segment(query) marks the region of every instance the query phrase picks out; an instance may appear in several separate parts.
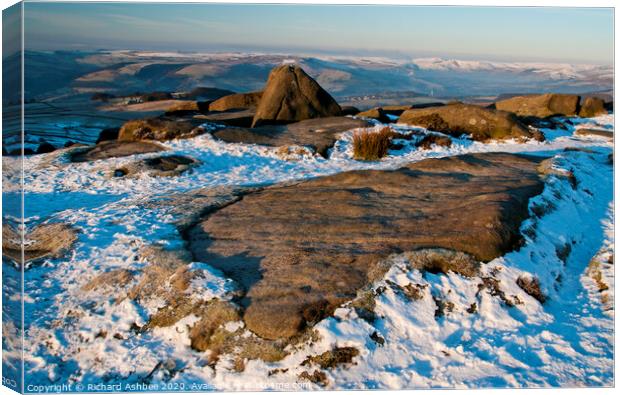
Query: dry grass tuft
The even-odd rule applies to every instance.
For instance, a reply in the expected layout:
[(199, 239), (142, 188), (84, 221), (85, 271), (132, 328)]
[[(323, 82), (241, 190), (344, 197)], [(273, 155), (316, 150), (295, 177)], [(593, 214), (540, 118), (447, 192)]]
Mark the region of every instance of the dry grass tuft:
[(134, 274), (130, 270), (124, 269), (117, 269), (102, 273), (96, 276), (90, 281), (80, 288), (84, 291), (101, 290), (102, 288), (106, 288), (111, 291), (118, 290), (119, 287), (123, 287), (130, 283), (134, 278)]
[(609, 287), (603, 280), (603, 276), (600, 262), (596, 261), (597, 260), (592, 260), (588, 266), (588, 273), (593, 280), (596, 284), (599, 292), (603, 292), (609, 289)]
[(365, 130), (360, 132), (356, 132), (353, 137), (353, 155), (354, 159), (359, 160), (371, 161), (378, 160), (386, 156), (390, 147), (392, 138), (404, 137), (404, 136), (391, 130), (389, 127), (386, 127), (377, 132)]
[(191, 330), (189, 335), (191, 340), (191, 347), (196, 350), (201, 351), (205, 351), (210, 348), (213, 342), (212, 338), (220, 326), (228, 322), (240, 321), (241, 317), (237, 309), (229, 303), (217, 300), (214, 300), (206, 305), (201, 314), (201, 319)]
[(343, 364), (349, 364), (353, 363), (353, 358), (359, 355), (359, 350), (354, 347), (335, 347), (333, 350), (327, 351), (319, 355), (310, 356), (302, 362), (301, 366), (318, 365), (323, 369), (331, 369)]
[(446, 274), (451, 271), (462, 275), (466, 277), (473, 277), (479, 274), (479, 262), (471, 256), (462, 252), (439, 248), (428, 248), (410, 252), (406, 254), (412, 268), (433, 273), (441, 273)]
[(309, 374), (309, 373), (305, 371), (301, 373), (298, 377), (303, 380), (306, 380), (324, 387), (325, 386), (330, 383), (329, 382), (325, 373), (318, 370), (316, 370), (311, 374)]
[(428, 286), (428, 284), (414, 284), (410, 283), (402, 287), (403, 293), (411, 300), (419, 300), (423, 299), (424, 295), (424, 291)]
[(540, 283), (538, 279), (534, 277), (529, 278), (521, 276), (516, 281), (517, 285), (524, 290), (527, 294), (531, 296), (537, 300), (541, 303), (544, 303), (546, 301), (546, 297), (543, 293), (540, 287)]

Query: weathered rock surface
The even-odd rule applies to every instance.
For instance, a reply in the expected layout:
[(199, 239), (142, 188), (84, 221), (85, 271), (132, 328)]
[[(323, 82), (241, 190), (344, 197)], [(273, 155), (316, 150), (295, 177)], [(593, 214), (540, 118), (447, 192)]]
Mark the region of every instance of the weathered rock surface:
[(106, 129), (102, 129), (100, 133), (96, 142), (96, 144), (98, 144), (104, 141), (106, 141), (117, 140), (119, 134), (120, 128), (104, 128)]
[(203, 128), (197, 125), (197, 123), (186, 120), (176, 120), (161, 118), (147, 118), (149, 119), (134, 120), (126, 122), (121, 128), (119, 132), (118, 141), (125, 141), (156, 140), (162, 141), (180, 138), (192, 138), (205, 132)]
[(519, 96), (495, 102), (496, 109), (514, 113), (520, 116), (532, 116), (542, 118), (558, 115), (564, 115), (568, 116), (577, 114), (579, 107), (580, 97), (576, 95), (560, 94), (550, 94)]
[(463, 134), (469, 135), (474, 140), (481, 141), (517, 138), (535, 138), (539, 140), (544, 139), (542, 134), (531, 131), (519, 121), (515, 115), (507, 112), (461, 103), (455, 103), (444, 106), (406, 110), (400, 117), (398, 122), (413, 125), (420, 126), (457, 137)]
[(105, 141), (94, 146), (85, 149), (81, 148), (77, 148), (69, 154), (69, 159), (73, 162), (82, 162), (106, 159), (116, 157), (122, 157), (137, 154), (165, 151), (167, 149), (159, 144), (153, 142), (143, 141), (132, 141), (128, 142), (116, 141)]
[(222, 112), (211, 112), (204, 114), (199, 115), (195, 117), (195, 119), (208, 121), (216, 123), (220, 123), (231, 126), (246, 127), (250, 127), (254, 118), (255, 113), (255, 109), (246, 109), (244, 110), (233, 110)]
[(306, 120), (286, 125), (267, 125), (250, 129), (246, 128), (225, 128), (213, 132), (213, 136), (221, 140), (232, 143), (238, 143), (257, 144), (277, 147), (294, 145), (301, 146), (310, 146), (321, 155), (326, 156), (328, 149), (332, 147), (340, 133), (351, 129), (371, 126), (367, 121), (345, 117), (326, 117)]
[[(24, 263), (45, 258), (56, 258), (60, 257), (70, 249), (72, 245), (77, 239), (77, 231), (69, 225), (59, 223), (41, 224), (40, 225), (28, 230), (25, 235), (24, 252)], [(15, 229), (5, 222), (2, 228), (2, 250), (3, 256), (8, 258), (19, 264), (21, 263), (21, 236)]]
[(355, 115), (359, 113), (360, 111), (357, 107), (353, 106), (342, 106), (341, 109), (341, 115), (345, 116), (348, 115)]
[(584, 128), (580, 128), (575, 131), (574, 134), (580, 136), (595, 136), (604, 137), (608, 138), (613, 139), (614, 135), (614, 132), (609, 130), (600, 129)]
[(209, 106), (209, 102), (193, 101), (178, 101), (173, 105), (168, 108), (165, 113), (167, 115), (175, 115), (175, 116), (208, 111)]
[(528, 199), (541, 192), (543, 185), (536, 170), (537, 160), (509, 154), (475, 154), (418, 162), (394, 171), (353, 171), (281, 187), (274, 187), (247, 194), (242, 198), (215, 211), (185, 232), (194, 260), (208, 262), (239, 283), (245, 290), (243, 319), (250, 330), (267, 339), (288, 338), (330, 314), (339, 305), (354, 298), (357, 291), (383, 274), (386, 269), (378, 263), (391, 254), (425, 248), (443, 248), (467, 253), (482, 261), (488, 261), (514, 248), (520, 240), (519, 226), (528, 213)]
[(262, 90), (257, 92), (243, 93), (228, 95), (216, 100), (209, 105), (209, 111), (227, 111), (235, 109), (253, 109), (257, 107), (262, 95)]
[(579, 111), (579, 117), (594, 117), (599, 115), (603, 115), (607, 114), (607, 110), (605, 107), (605, 103), (602, 99), (594, 97), (588, 97), (584, 98)]
[(423, 149), (431, 149), (434, 145), (444, 147), (449, 147), (452, 145), (452, 141), (449, 137), (436, 134), (426, 134), (421, 140), (416, 143), (416, 146)]
[(190, 157), (178, 155), (165, 155), (155, 157), (142, 159), (128, 164), (114, 170), (113, 177), (138, 177), (142, 175), (161, 177), (165, 177), (178, 176), (198, 164), (198, 161)]
[(36, 151), (36, 154), (40, 154), (49, 153), (54, 151), (57, 149), (53, 145), (47, 142), (42, 142), (38, 147)]
[(328, 92), (324, 90), (321, 86), (298, 66), (294, 65), (283, 65), (274, 68), (270, 74), (256, 111), (252, 126), (259, 126), (265, 124), (289, 123), (314, 118), (336, 116), (341, 114), (341, 108)]

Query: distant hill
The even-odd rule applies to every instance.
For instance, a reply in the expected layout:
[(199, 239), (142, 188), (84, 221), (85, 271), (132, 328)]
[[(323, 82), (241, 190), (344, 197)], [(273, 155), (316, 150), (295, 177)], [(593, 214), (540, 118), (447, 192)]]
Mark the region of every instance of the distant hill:
[(272, 66), (288, 62), (297, 63), (337, 99), (394, 92), (416, 92), (423, 96), (444, 97), (493, 96), (512, 93), (556, 92), (575, 93), (607, 91), (613, 89), (613, 69), (609, 66), (557, 64), (549, 63), (512, 63), (452, 60), (439, 58), (417, 59), (407, 61), (376, 57), (301, 56), (246, 53), (198, 53), (115, 51), (77, 52), (73, 51), (53, 52), (30, 52), (26, 53), (26, 99), (44, 99), (62, 95), (102, 92), (118, 95), (150, 91), (188, 92), (197, 87), (206, 86), (237, 92), (261, 90)]

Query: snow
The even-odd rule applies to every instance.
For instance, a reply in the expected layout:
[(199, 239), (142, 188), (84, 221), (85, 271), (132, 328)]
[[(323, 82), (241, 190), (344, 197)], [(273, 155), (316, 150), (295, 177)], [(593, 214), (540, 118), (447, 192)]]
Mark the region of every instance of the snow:
[[(418, 151), (414, 145), (416, 137), (381, 161), (364, 163), (352, 160), (352, 130), (342, 134), (327, 159), (313, 155), (283, 160), (275, 148), (219, 142), (207, 135), (164, 143), (170, 154), (188, 155), (201, 161), (191, 172), (177, 177), (110, 178), (110, 173), (117, 167), (153, 153), (73, 165), (59, 152), (29, 157), (25, 160), (26, 226), (50, 220), (70, 223), (80, 231), (74, 250), (66, 256), (34, 265), (26, 271), (26, 350), (26, 382), (41, 385), (72, 383), (83, 385), (107, 384), (138, 385), (146, 376), (155, 390), (210, 390), (319, 389), (318, 385), (297, 379), (301, 372), (314, 369), (299, 365), (310, 355), (320, 354), (337, 346), (353, 346), (361, 351), (354, 364), (325, 371), (331, 389), (367, 388), (371, 389), (572, 386), (613, 386), (613, 264), (608, 264), (613, 253), (613, 169), (607, 162), (614, 145), (604, 138), (572, 135), (578, 127), (613, 129), (613, 114), (590, 119), (571, 118), (566, 130), (545, 130), (548, 142), (496, 142), (487, 144), (456, 138), (451, 146)], [(167, 248), (180, 248), (184, 242), (174, 224), (178, 219), (170, 207), (146, 207), (145, 202), (171, 193), (224, 185), (256, 185), (311, 178), (356, 169), (393, 169), (409, 162), (474, 152), (515, 152), (553, 158), (555, 168), (573, 173), (578, 181), (575, 188), (564, 178), (552, 175), (546, 179), (544, 192), (530, 201), (530, 207), (552, 201), (553, 209), (539, 217), (534, 214), (521, 225), (526, 240), (522, 248), (481, 266), (480, 277), (467, 278), (457, 274), (439, 275), (412, 270), (405, 254), (388, 257), (392, 268), (372, 288), (385, 290), (376, 297), (377, 320), (371, 325), (346, 304), (315, 326), (321, 339), (298, 348), (280, 362), (246, 361), (243, 373), (232, 370), (232, 361), (224, 355), (214, 367), (209, 366), (207, 355), (190, 349), (187, 329), (199, 319), (191, 314), (173, 326), (136, 334), (131, 327), (144, 324), (150, 314), (162, 306), (158, 300), (143, 305), (126, 299), (118, 302), (121, 291), (85, 293), (81, 288), (96, 275), (119, 267), (139, 272), (148, 262), (137, 259), (140, 248), (151, 243)], [(236, 285), (207, 262), (193, 262), (189, 269), (197, 273), (190, 285), (191, 297), (206, 300), (213, 298), (229, 299)], [(518, 277), (537, 277), (548, 300), (543, 306), (515, 284)], [(601, 262), (601, 275), (612, 304), (605, 304), (588, 267), (591, 260)], [(480, 286), (482, 277), (493, 277), (514, 307), (509, 306)], [(397, 287), (412, 284), (424, 285), (421, 300), (408, 300)], [(443, 316), (435, 317), (436, 298), (452, 302), (454, 308)], [(4, 356), (5, 364), (17, 362), (16, 343)], [(561, 259), (556, 251), (568, 243), (572, 251), (566, 260)], [(392, 125), (404, 134), (425, 129), (405, 125)], [(5, 193), (18, 193), (18, 186), (4, 179)], [(243, 328), (243, 322), (231, 322), (226, 329), (232, 331)], [(369, 337), (374, 331), (386, 341), (382, 346)], [(22, 302), (12, 294), (4, 303)], [(6, 167), (15, 158), (3, 157)], [(5, 264), (5, 271), (19, 273)], [(563, 150), (570, 147), (592, 151)], [(475, 302), (476, 313), (468, 312)]]
[(594, 74), (604, 77), (608, 77), (613, 74), (613, 70), (611, 66), (607, 66), (584, 64), (549, 63), (531, 62), (494, 62), (490, 61), (445, 59), (436, 57), (434, 58), (421, 58), (413, 59), (412, 63), (422, 69), (426, 70), (449, 71), (463, 71), (467, 72), (478, 71), (489, 71), (530, 72), (545, 75), (553, 80), (576, 79), (583, 79)]

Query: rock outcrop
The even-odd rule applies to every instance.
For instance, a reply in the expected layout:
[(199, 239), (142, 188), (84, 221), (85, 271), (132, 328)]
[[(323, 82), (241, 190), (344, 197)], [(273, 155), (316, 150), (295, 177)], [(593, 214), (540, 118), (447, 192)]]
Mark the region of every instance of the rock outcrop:
[(168, 177), (180, 175), (198, 164), (198, 161), (190, 157), (179, 155), (163, 155), (139, 160), (115, 169), (112, 175), (115, 177), (138, 177), (144, 175), (159, 177)]
[(218, 130), (212, 133), (214, 137), (226, 142), (237, 143), (257, 144), (276, 147), (296, 145), (312, 147), (316, 152), (323, 156), (327, 156), (327, 150), (333, 146), (340, 133), (352, 129), (371, 126), (367, 121), (345, 117), (328, 117), (306, 120), (285, 125), (266, 125), (254, 128), (226, 128)]
[(246, 194), (243, 198), (216, 210), (185, 232), (194, 260), (207, 262), (221, 270), (243, 287), (245, 294), (241, 302), (245, 309), (243, 318), (248, 328), (263, 338), (272, 339), (288, 338), (332, 313), (337, 306), (353, 298), (359, 290), (382, 275), (388, 268), (381, 264), (390, 254), (426, 248), (441, 248), (468, 253), (478, 260), (489, 261), (518, 246), (520, 224), (528, 215), (528, 200), (542, 191), (543, 186), (536, 169), (538, 160), (510, 154), (475, 154), (418, 162), (394, 171), (352, 171), (285, 186), (273, 187)]
[(594, 117), (599, 115), (603, 115), (607, 114), (607, 110), (605, 107), (605, 103), (602, 99), (595, 97), (586, 97), (581, 104), (581, 107), (579, 111), (579, 117)]
[(165, 113), (166, 115), (175, 116), (181, 116), (187, 114), (199, 113), (208, 111), (209, 105), (208, 101), (203, 102), (199, 101), (178, 101), (168, 108)]
[(243, 109), (239, 110), (232, 110), (221, 112), (210, 112), (206, 114), (197, 115), (194, 119), (203, 120), (215, 123), (219, 123), (231, 126), (246, 127), (250, 127), (254, 118), (255, 113), (255, 109)]
[(404, 111), (397, 122), (422, 127), (456, 137), (466, 134), (476, 141), (498, 140), (516, 138), (522, 139), (533, 138), (540, 140), (544, 139), (543, 135), (532, 131), (522, 124), (514, 114), (508, 112), (462, 103), (456, 103), (443, 106), (415, 109)]
[(132, 141), (128, 142), (110, 141), (105, 141), (92, 147), (85, 148), (76, 148), (68, 155), (71, 162), (82, 162), (106, 159), (116, 157), (122, 157), (137, 154), (165, 151), (167, 149), (159, 144), (147, 141)]
[(614, 131), (610, 130), (599, 129), (589, 128), (578, 128), (574, 133), (575, 135), (580, 136), (594, 136), (603, 137), (611, 139), (615, 138), (614, 137)]
[(577, 115), (579, 108), (580, 97), (576, 95), (562, 94), (549, 94), (536, 95), (518, 96), (495, 102), (495, 108), (499, 110), (511, 112), (524, 117), (532, 116), (542, 118), (558, 115), (562, 115), (566, 116)]
[(134, 120), (126, 122), (121, 128), (119, 132), (118, 141), (125, 141), (156, 140), (162, 141), (180, 138), (190, 138), (204, 133), (204, 129), (193, 122), (185, 120), (175, 120), (160, 118), (147, 118), (149, 119)]
[(391, 120), (387, 117), (387, 113), (380, 107), (376, 107), (378, 108), (374, 108), (361, 112), (360, 112), (355, 116), (367, 118), (371, 118), (380, 121), (378, 122), (387, 123)]
[(102, 129), (96, 141), (96, 145), (104, 141), (106, 141), (117, 140), (119, 134), (120, 128), (104, 128), (106, 129)]
[(274, 68), (271, 72), (265, 87), (252, 124), (253, 127), (268, 124), (276, 124), (289, 123), (308, 119), (341, 115), (341, 109), (337, 102), (313, 79), (298, 66), (294, 65), (283, 65)]
[[(50, 223), (36, 226), (34, 228), (28, 229), (25, 235), (24, 252), (24, 263), (40, 259), (49, 258), (59, 258), (68, 251), (77, 239), (77, 231), (72, 227), (68, 225), (60, 223)], [(15, 229), (4, 222), (2, 229), (2, 255), (12, 260), (20, 266), (21, 260), (21, 236)]]
[(209, 111), (224, 111), (244, 109), (252, 109), (257, 107), (262, 95), (262, 91), (257, 92), (243, 93), (228, 95), (216, 100), (209, 104)]

